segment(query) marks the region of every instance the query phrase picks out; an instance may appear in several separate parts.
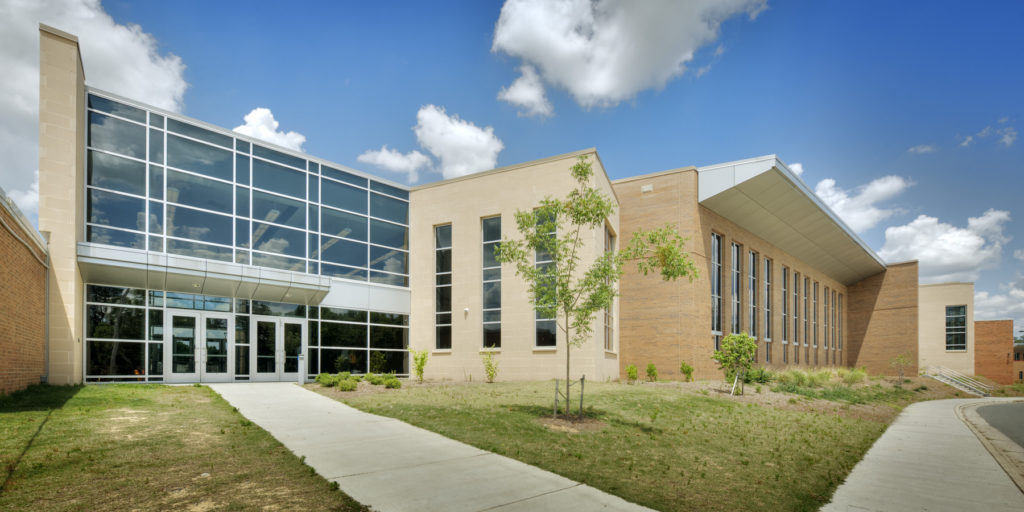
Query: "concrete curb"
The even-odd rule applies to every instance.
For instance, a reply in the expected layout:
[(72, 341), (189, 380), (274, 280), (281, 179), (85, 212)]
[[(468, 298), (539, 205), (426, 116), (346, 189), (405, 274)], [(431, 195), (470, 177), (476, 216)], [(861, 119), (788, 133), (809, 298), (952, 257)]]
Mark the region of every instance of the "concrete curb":
[(976, 436), (986, 449), (993, 457), (1022, 493), (1024, 493), (1024, 453), (1006, 449), (1018, 446), (1015, 442), (1006, 437), (1003, 433), (992, 427), (977, 413), (976, 408), (983, 406), (997, 404), (1024, 402), (1024, 400), (995, 400), (991, 401), (970, 403), (958, 405), (955, 409), (957, 415)]

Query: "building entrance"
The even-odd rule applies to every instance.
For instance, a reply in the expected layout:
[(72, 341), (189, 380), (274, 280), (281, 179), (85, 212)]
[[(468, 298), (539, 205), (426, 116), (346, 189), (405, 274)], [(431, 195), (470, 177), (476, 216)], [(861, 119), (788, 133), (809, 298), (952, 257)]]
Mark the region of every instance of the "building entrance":
[(164, 325), (170, 328), (165, 330), (164, 360), (170, 362), (169, 369), (165, 376), (168, 382), (228, 382), (234, 377), (230, 369), (234, 367), (233, 333), (234, 333), (232, 316), (224, 313), (166, 310)]
[(300, 366), (300, 355), (303, 351), (303, 342), (306, 338), (306, 324), (304, 320), (255, 315), (251, 317), (250, 334), (256, 349), (250, 351), (251, 363), (249, 367), (253, 369), (252, 380), (259, 381), (280, 381), (297, 380)]

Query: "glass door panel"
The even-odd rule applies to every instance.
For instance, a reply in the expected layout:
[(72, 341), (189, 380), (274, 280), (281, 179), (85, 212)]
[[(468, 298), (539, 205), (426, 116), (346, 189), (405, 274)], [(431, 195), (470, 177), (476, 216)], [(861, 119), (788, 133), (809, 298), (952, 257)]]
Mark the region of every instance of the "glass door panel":
[(298, 358), (302, 348), (302, 330), (303, 324), (293, 323), (284, 323), (283, 327), (284, 369), (284, 373), (297, 373), (299, 370), (299, 362)]
[(228, 372), (228, 320), (225, 318), (213, 318), (207, 317), (205, 320), (205, 334), (206, 354), (205, 373), (223, 374)]
[(172, 373), (179, 374), (195, 374), (196, 333), (196, 318), (192, 316), (184, 316), (172, 315), (172, 344)]
[(256, 373), (272, 374), (277, 372), (276, 349), (277, 325), (277, 321), (257, 321), (255, 326), (256, 332), (255, 338), (256, 344)]

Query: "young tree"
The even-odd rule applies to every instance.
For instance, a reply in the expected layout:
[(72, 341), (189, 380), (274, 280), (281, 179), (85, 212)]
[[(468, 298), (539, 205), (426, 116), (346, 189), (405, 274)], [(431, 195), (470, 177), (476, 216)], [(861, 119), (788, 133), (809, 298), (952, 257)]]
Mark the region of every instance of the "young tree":
[(898, 379), (897, 386), (902, 387), (904, 379), (905, 370), (913, 364), (913, 361), (908, 354), (901, 353), (890, 361), (890, 365), (898, 371)]
[(722, 339), (719, 350), (715, 351), (711, 358), (719, 363), (720, 369), (724, 370), (726, 377), (733, 376), (735, 380), (731, 394), (735, 394), (737, 383), (740, 387), (740, 394), (743, 394), (742, 385), (745, 373), (751, 368), (756, 356), (757, 344), (756, 340), (745, 333), (731, 334)]
[[(516, 212), (515, 221), (521, 240), (503, 240), (495, 252), (498, 262), (514, 264), (517, 275), (525, 280), (529, 288), (529, 298), (538, 313), (547, 318), (554, 318), (566, 341), (565, 379), (567, 385), (570, 379), (571, 347), (580, 348), (593, 333), (592, 322), (596, 313), (611, 306), (617, 293), (616, 286), (628, 262), (636, 262), (638, 270), (644, 275), (657, 270), (665, 281), (687, 276), (691, 281), (697, 274), (696, 267), (684, 247), (685, 241), (671, 225), (652, 230), (635, 232), (627, 247), (620, 251), (607, 251), (592, 262), (584, 261), (583, 251), (587, 240), (594, 240), (594, 232), (603, 233), (606, 220), (616, 211), (615, 202), (595, 186), (592, 165), (586, 156), (580, 156), (570, 171), (577, 185), (564, 200), (547, 197), (533, 210)], [(565, 414), (569, 414), (569, 391), (567, 386)], [(537, 265), (536, 260), (551, 262)]]

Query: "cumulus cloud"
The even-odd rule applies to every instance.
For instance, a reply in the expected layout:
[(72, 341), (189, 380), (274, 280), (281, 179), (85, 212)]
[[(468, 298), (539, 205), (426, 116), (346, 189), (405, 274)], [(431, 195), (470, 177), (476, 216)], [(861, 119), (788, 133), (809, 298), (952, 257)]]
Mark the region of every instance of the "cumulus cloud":
[(823, 179), (816, 185), (815, 192), (850, 228), (859, 233), (867, 230), (875, 226), (883, 220), (899, 212), (897, 208), (880, 208), (877, 204), (891, 199), (903, 192), (908, 187), (912, 185), (910, 181), (899, 176), (885, 176), (874, 180), (867, 184), (851, 191), (838, 187), (834, 179)]
[(521, 76), (508, 87), (499, 90), (498, 98), (520, 108), (519, 115), (529, 117), (547, 117), (553, 114), (552, 104), (548, 101), (543, 84), (535, 69), (531, 66), (525, 64), (521, 69)]
[(788, 167), (794, 174), (801, 177), (804, 171), (802, 163), (797, 163), (789, 164)]
[(935, 146), (931, 145), (917, 145), (912, 147), (907, 150), (910, 153), (920, 154), (931, 153), (936, 150)]
[(745, 13), (753, 20), (765, 7), (765, 0), (694, 0), (683, 2), (672, 0), (650, 0), (639, 2), (620, 0), (508, 0), (503, 7), (495, 28), (491, 49), (520, 59), (526, 64), (535, 68), (548, 85), (566, 89), (582, 107), (613, 106), (647, 89), (664, 87), (668, 81), (684, 73), (697, 50), (717, 40), (721, 23), (734, 15)]
[[(181, 111), (187, 84), (184, 78), (185, 65), (178, 56), (159, 52), (158, 41), (139, 26), (117, 24), (103, 9), (98, 0), (8, 0), (0, 3), (0, 61), (4, 66), (4, 80), (0, 82), (0, 152), (5, 158), (4, 170), (0, 175), (0, 185), (12, 196), (26, 197), (33, 195), (32, 185), (38, 164), (39, 44), (38, 24), (43, 23), (78, 36), (88, 85), (106, 90), (172, 111)], [(26, 200), (24, 209), (27, 216), (35, 217), (35, 201)]]
[(1011, 220), (1008, 211), (989, 209), (982, 216), (969, 218), (966, 228), (941, 222), (935, 217), (921, 215), (906, 225), (889, 227), (885, 232), (885, 243), (879, 254), (884, 259), (891, 262), (915, 259), (919, 260), (920, 282), (973, 281), (978, 279), (980, 271), (997, 266), (1001, 258), (1003, 246), (1010, 239), (1003, 233), (1004, 225)]
[(33, 180), (30, 186), (26, 190), (14, 189), (8, 195), (18, 208), (34, 225), (38, 225), (38, 214), (39, 188), (38, 169), (33, 171)]
[(1014, 251), (1013, 256), (1017, 259), (1024, 261), (1024, 250), (1020, 249)]
[(269, 108), (257, 107), (244, 116), (245, 124), (235, 127), (233, 131), (245, 135), (263, 140), (280, 146), (298, 151), (303, 151), (302, 146), (306, 140), (305, 135), (292, 131), (278, 131), (279, 123)]
[(991, 293), (987, 291), (976, 291), (974, 301), (976, 319), (982, 320), (1003, 319), (1012, 319), (1015, 323), (1014, 335), (1018, 335), (1018, 329), (1024, 326), (1024, 276), (1017, 275), (1019, 281), (1001, 286), (1003, 293)]
[(492, 127), (481, 128), (470, 122), (462, 119), (457, 115), (449, 116), (443, 107), (432, 105), (424, 105), (417, 113), (417, 125), (413, 128), (419, 144), (435, 156), (439, 161), (440, 172), (447, 179), (494, 168), (496, 164), (498, 155), (504, 148), (502, 141), (495, 135)]
[(431, 162), (429, 157), (416, 150), (404, 153), (388, 148), (386, 144), (379, 150), (368, 150), (358, 156), (357, 161), (373, 165), (391, 172), (406, 174), (409, 183), (415, 183), (418, 179), (420, 169), (430, 168)]

